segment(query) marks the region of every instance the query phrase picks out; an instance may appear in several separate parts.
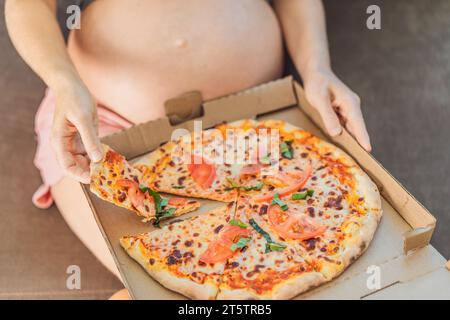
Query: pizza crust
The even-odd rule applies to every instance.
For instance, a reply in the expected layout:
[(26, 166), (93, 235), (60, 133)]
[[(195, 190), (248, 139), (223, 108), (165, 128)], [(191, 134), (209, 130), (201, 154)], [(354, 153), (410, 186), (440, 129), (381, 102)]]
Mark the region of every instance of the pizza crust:
[(165, 287), (169, 289), (180, 293), (192, 299), (210, 300), (216, 298), (218, 292), (218, 288), (217, 284), (208, 282), (201, 284), (190, 280), (186, 278), (177, 277), (165, 268), (165, 266), (157, 263), (152, 266), (146, 256), (142, 251), (141, 246), (141, 241), (138, 239), (134, 241), (132, 237), (125, 237), (119, 240), (121, 245), (134, 260), (135, 260), (146, 270), (148, 274)]
[(271, 291), (264, 294), (258, 294), (255, 292), (248, 289), (240, 289), (220, 288), (217, 297), (218, 300), (251, 300), (260, 299), (283, 300), (290, 299), (298, 295), (322, 284), (327, 281), (321, 273), (317, 272), (306, 272), (306, 273), (293, 277), (286, 281), (275, 286)]

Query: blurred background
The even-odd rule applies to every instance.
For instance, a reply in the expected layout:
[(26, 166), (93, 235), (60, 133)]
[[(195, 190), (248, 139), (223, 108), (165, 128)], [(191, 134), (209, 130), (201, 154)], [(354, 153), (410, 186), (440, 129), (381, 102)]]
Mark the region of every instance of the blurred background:
[[(374, 149), (374, 156), (420, 201), (436, 216), (438, 222), (432, 243), (445, 258), (450, 259), (450, 0), (357, 0), (325, 0), (330, 47), (333, 67), (338, 76), (361, 96), (363, 110)], [(8, 38), (2, 13), (0, 20), (0, 112), (2, 121), (0, 135), (0, 299), (41, 298), (106, 298), (123, 286), (90, 253), (69, 229), (55, 207), (42, 211), (32, 205), (31, 196), (42, 180), (32, 162), (35, 153), (34, 118), (36, 110), (44, 94), (45, 86), (17, 55)], [(382, 30), (367, 30), (366, 25), (366, 8), (373, 3), (380, 6), (382, 14)], [(82, 272), (82, 290), (66, 290), (66, 268), (70, 265), (79, 265)], [(59, 1), (63, 8), (67, 1)], [(0, 0), (2, 11), (5, 0)]]

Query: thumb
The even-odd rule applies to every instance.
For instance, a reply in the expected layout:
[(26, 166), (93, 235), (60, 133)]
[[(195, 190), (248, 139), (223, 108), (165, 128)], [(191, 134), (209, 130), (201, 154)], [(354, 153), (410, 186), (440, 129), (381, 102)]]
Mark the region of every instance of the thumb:
[(94, 162), (98, 162), (102, 160), (103, 154), (101, 145), (100, 140), (98, 136), (96, 128), (93, 123), (86, 123), (79, 127), (79, 133), (85, 149), (90, 159)]
[(317, 94), (311, 97), (311, 103), (318, 111), (321, 117), (327, 131), (331, 136), (336, 136), (341, 133), (342, 129), (339, 119), (332, 107), (330, 99), (329, 93), (325, 93), (323, 94)]

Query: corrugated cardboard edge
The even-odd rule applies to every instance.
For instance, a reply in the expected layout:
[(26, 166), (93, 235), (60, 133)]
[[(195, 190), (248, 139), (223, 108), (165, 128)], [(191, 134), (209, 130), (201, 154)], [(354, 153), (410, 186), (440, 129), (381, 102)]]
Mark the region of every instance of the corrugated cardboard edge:
[(328, 137), (337, 145), (343, 149), (352, 156), (375, 182), (379, 188), (382, 195), (398, 212), (413, 229), (404, 234), (404, 252), (406, 253), (424, 246), (428, 245), (431, 239), (436, 223), (436, 218), (406, 190), (375, 158), (360, 146), (347, 130), (343, 129), (342, 134), (336, 137), (332, 137), (328, 136), (321, 118), (318, 112), (310, 105), (306, 99), (303, 88), (296, 82), (294, 82), (294, 89), (296, 93), (299, 104), (305, 113), (323, 132)]

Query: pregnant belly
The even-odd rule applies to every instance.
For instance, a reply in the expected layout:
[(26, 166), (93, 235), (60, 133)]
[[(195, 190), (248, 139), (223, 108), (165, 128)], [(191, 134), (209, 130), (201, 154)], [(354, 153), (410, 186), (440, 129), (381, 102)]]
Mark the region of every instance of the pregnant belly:
[(149, 1), (129, 0), (125, 4), (123, 0), (97, 0), (83, 12), (81, 28), (71, 33), (69, 40), (69, 52), (81, 76), (95, 97), (103, 104), (132, 121), (138, 123), (156, 118), (164, 114), (163, 103), (167, 99), (191, 90), (200, 90), (206, 100), (247, 88), (281, 76), (283, 61), (283, 54), (281, 34), (276, 17), (269, 5), (260, 0), (241, 0), (237, 1), (221, 0), (180, 0), (176, 1), (156, 0)]

